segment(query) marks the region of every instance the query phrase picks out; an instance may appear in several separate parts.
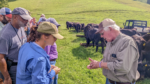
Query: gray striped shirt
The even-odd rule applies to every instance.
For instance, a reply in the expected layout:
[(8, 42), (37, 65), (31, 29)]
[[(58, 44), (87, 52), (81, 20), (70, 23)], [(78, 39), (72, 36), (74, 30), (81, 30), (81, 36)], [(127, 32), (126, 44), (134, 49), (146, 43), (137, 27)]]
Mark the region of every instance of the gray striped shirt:
[(107, 67), (108, 65), (109, 70), (105, 69), (103, 69), (103, 73), (107, 78), (117, 82), (131, 82), (135, 81), (136, 77), (136, 73), (138, 65), (138, 60), (139, 56), (137, 47), (133, 39), (130, 37), (121, 33), (115, 38), (117, 39), (113, 40), (115, 41), (109, 42), (106, 44), (106, 48), (104, 53), (102, 61), (105, 62), (107, 62)]

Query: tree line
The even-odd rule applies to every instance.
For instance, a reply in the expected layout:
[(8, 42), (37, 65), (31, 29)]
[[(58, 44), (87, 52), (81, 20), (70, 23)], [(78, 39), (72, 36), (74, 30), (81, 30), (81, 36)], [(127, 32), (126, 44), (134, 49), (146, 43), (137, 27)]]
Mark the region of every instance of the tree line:
[(5, 7), (9, 7), (8, 2), (8, 0), (0, 0), (0, 8)]

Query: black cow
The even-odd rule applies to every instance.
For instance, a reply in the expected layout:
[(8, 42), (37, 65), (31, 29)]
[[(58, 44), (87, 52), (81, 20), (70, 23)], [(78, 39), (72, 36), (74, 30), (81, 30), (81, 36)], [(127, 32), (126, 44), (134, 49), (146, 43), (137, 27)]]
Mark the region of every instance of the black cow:
[(104, 52), (104, 48), (105, 44), (104, 39), (100, 37), (100, 33), (96, 33), (96, 32), (98, 29), (97, 28), (93, 28), (92, 26), (87, 25), (84, 30), (84, 34), (86, 39), (87, 44), (85, 45), (88, 46), (92, 40), (93, 46), (93, 48), (95, 43), (96, 45), (96, 53), (98, 49), (98, 45), (99, 41), (101, 41), (102, 53)]
[(120, 31), (124, 34), (129, 35), (127, 36), (132, 36), (139, 33), (136, 32), (136, 30), (130, 29), (121, 29)]
[(73, 26), (78, 33), (81, 29), (82, 27), (82, 26), (78, 21), (77, 23), (73, 23)]
[(98, 24), (90, 23), (86, 25), (91, 26), (95, 28), (99, 28), (99, 25)]
[(84, 30), (85, 26), (85, 24), (83, 23), (81, 23), (81, 30)]
[(143, 61), (145, 58), (147, 62), (150, 62), (150, 40), (148, 40), (145, 45), (144, 51), (143, 49), (141, 53), (141, 58), (139, 58)]
[(140, 74), (140, 76), (139, 80), (141, 80), (145, 78), (146, 77), (150, 77), (150, 62), (146, 62), (144, 63), (138, 63), (138, 70)]
[(147, 42), (150, 38), (150, 34), (146, 34), (142, 36)]
[(140, 36), (142, 36), (148, 33), (146, 32), (138, 32)]
[(146, 42), (143, 38), (143, 37), (136, 34), (137, 35), (133, 35), (132, 37), (136, 43), (138, 48), (139, 54), (139, 61), (142, 61), (141, 57), (142, 59), (141, 54), (142, 50), (144, 50), (144, 46), (143, 46)]
[(74, 28), (74, 22), (71, 22), (67, 21), (66, 24), (68, 30), (70, 27), (70, 30), (73, 26)]
[(138, 64), (138, 72), (140, 73), (140, 77), (139, 80), (141, 80), (145, 78), (145, 64), (141, 62), (139, 63)]

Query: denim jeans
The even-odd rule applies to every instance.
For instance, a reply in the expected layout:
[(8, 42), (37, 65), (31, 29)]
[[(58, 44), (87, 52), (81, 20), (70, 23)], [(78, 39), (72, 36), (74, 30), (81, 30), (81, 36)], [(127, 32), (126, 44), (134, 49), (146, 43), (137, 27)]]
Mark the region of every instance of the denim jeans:
[[(111, 84), (108, 79), (107, 77), (106, 80), (106, 84)], [(135, 83), (130, 83), (133, 84), (137, 84)]]
[[(57, 84), (58, 75), (59, 74), (55, 75), (54, 79), (53, 79), (51, 84)], [(50, 61), (51, 66), (52, 65), (55, 65), (56, 63), (56, 61)]]

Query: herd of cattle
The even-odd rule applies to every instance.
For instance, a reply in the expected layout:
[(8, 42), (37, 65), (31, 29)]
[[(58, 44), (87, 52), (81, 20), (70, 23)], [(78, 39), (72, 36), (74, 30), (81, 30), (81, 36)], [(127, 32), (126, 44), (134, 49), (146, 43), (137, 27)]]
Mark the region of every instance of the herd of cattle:
[[(136, 43), (137, 45), (140, 57), (139, 58), (138, 70), (140, 74), (140, 79), (144, 79), (146, 77), (150, 77), (150, 34), (141, 32), (137, 32), (136, 30), (132, 29), (121, 29), (120, 31), (125, 34), (132, 37)], [(86, 45), (87, 47), (92, 40), (93, 45), (93, 47), (95, 43), (96, 47), (96, 52), (98, 49), (98, 43), (101, 42), (102, 52), (103, 54), (104, 50), (104, 49), (106, 41), (102, 38), (101, 38), (99, 33), (95, 33), (98, 29), (99, 25), (97, 24), (95, 24), (91, 23), (86, 25), (86, 26), (82, 23), (83, 24), (78, 23), (70, 22), (67, 21), (66, 23), (67, 29), (76, 28), (74, 29), (78, 32), (82, 30), (84, 30), (84, 35), (86, 39)]]

